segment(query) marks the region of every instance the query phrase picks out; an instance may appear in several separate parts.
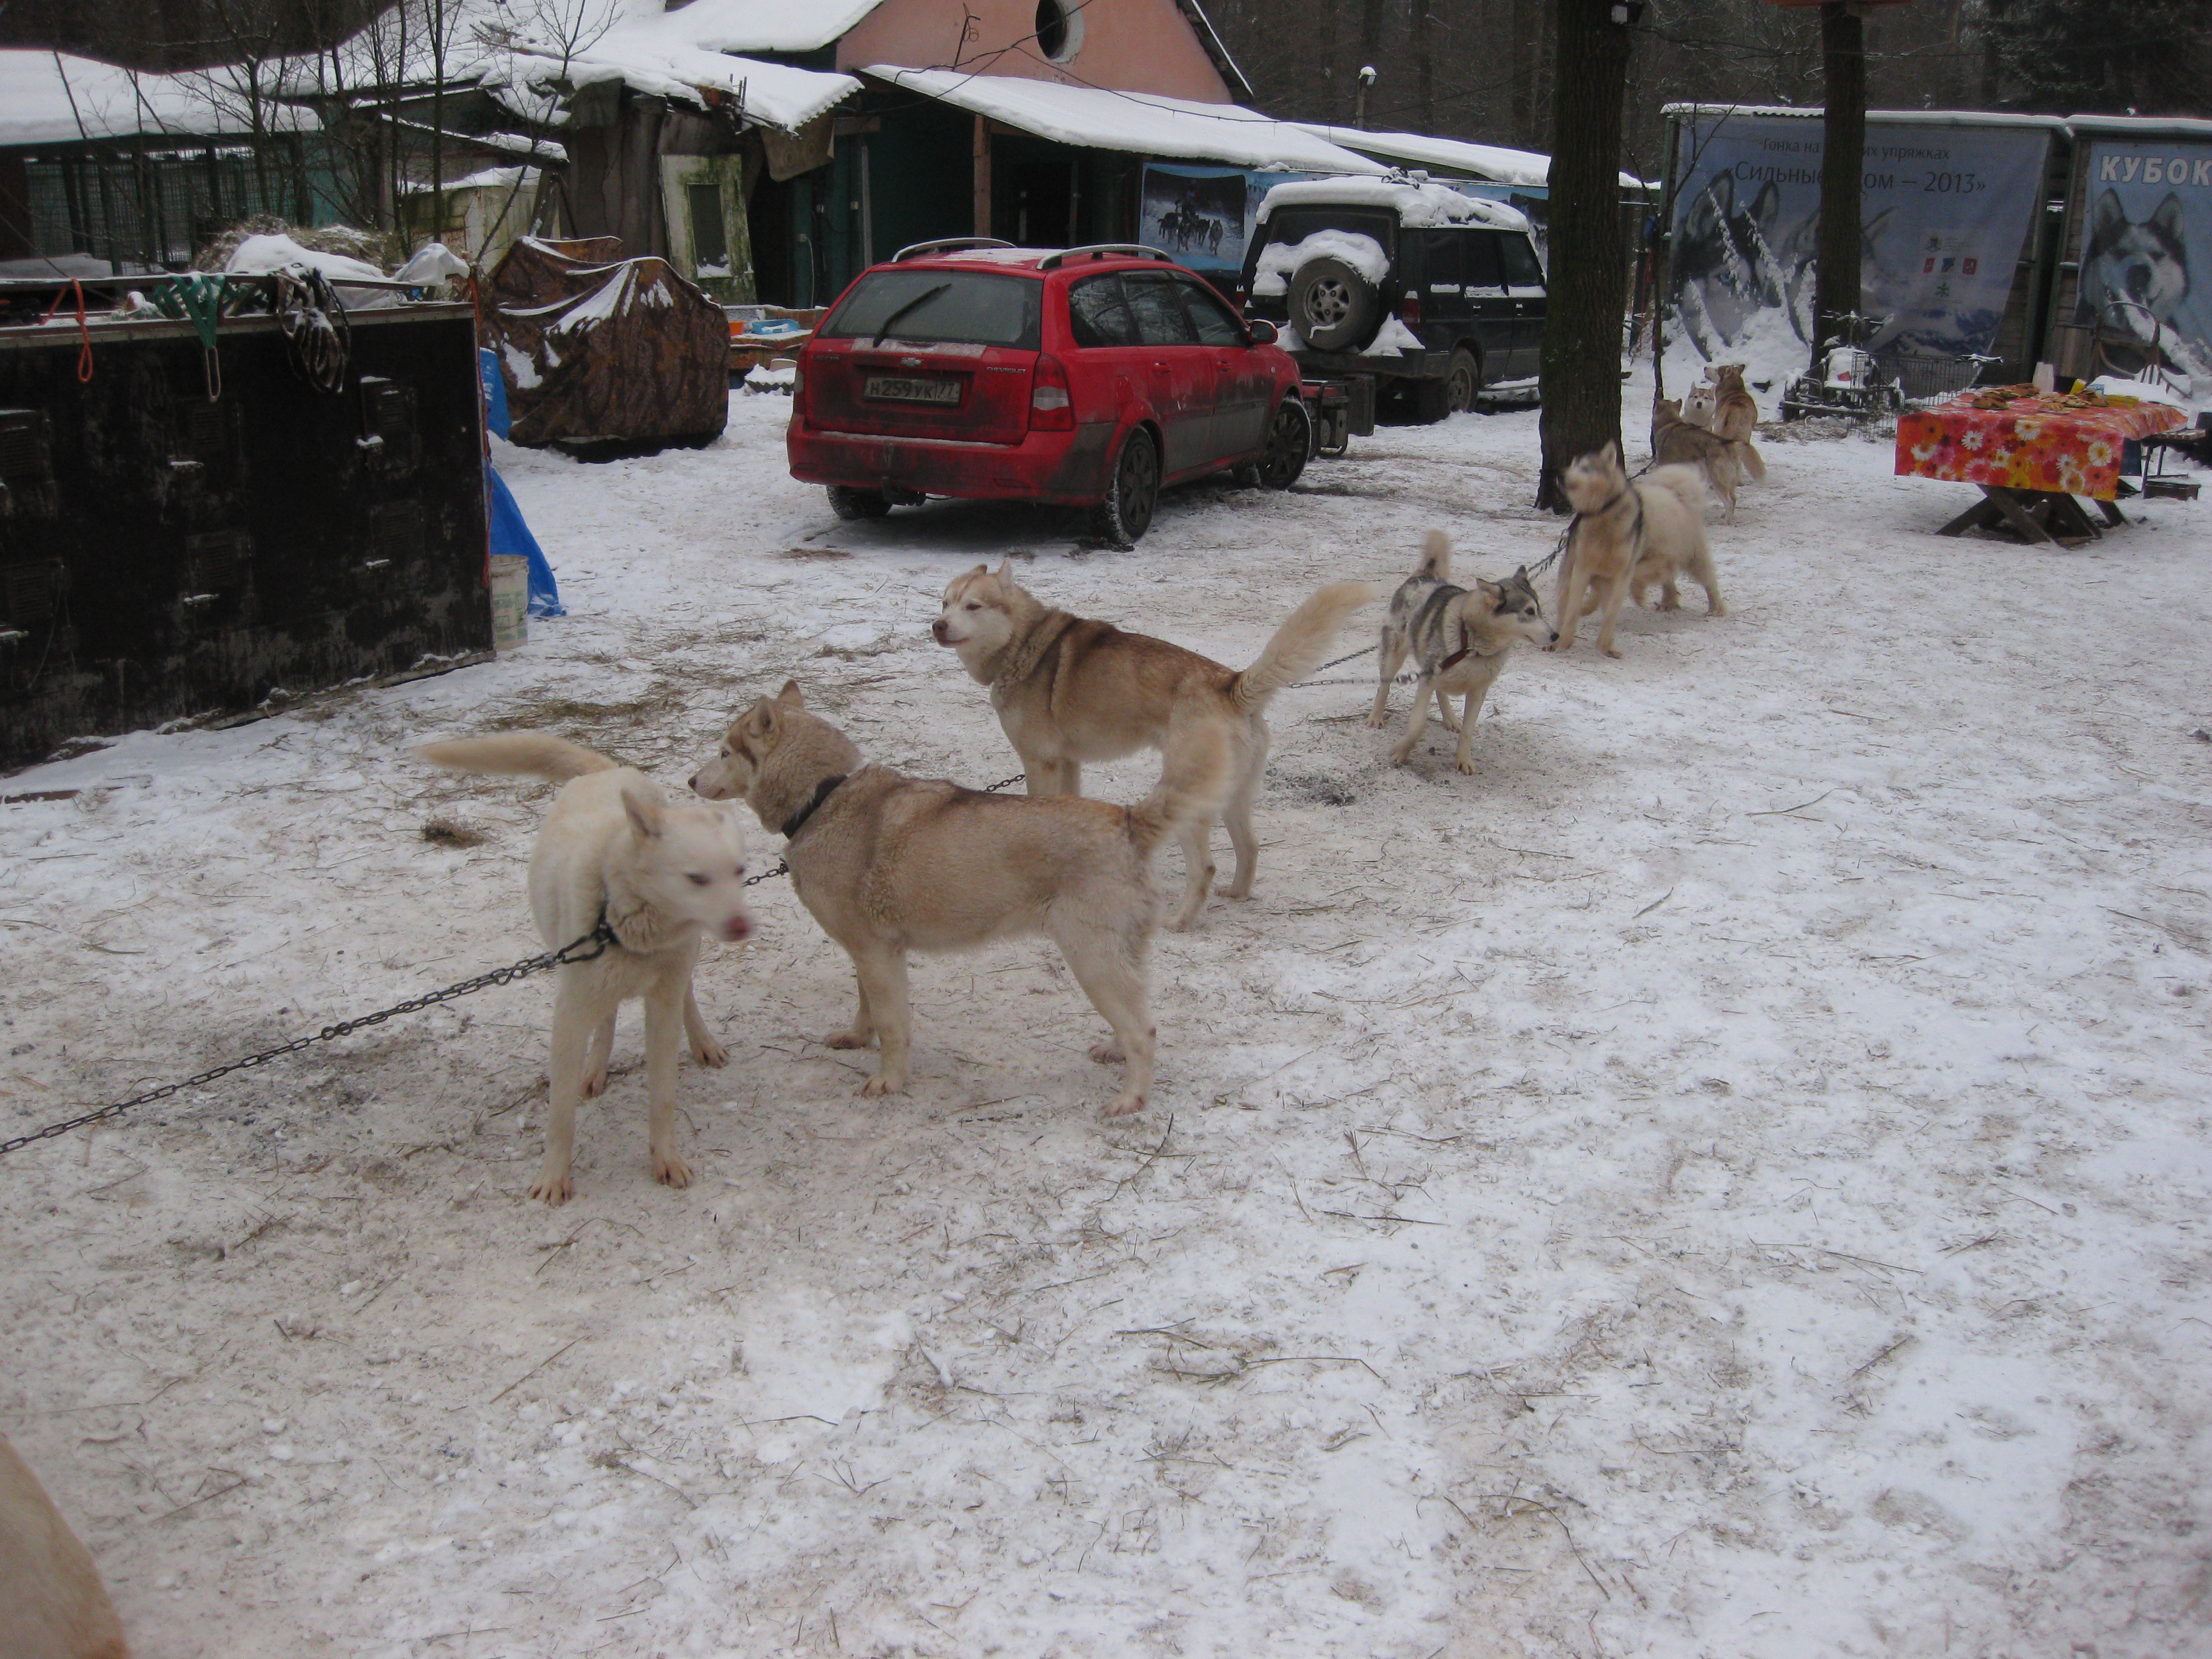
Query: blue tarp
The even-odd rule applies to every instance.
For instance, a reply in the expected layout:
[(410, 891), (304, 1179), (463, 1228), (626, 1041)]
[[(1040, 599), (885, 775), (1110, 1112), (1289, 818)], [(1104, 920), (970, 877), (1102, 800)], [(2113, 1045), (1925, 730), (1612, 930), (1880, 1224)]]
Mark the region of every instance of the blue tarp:
[[(528, 613), (532, 617), (550, 617), (566, 616), (550, 563), (524, 519), (514, 496), (495, 469), (486, 463), (490, 552), (494, 555), (519, 555), (527, 559), (529, 574)], [(502, 438), (507, 438), (511, 428), (504, 383), (495, 353), (487, 348), (479, 351), (487, 428)]]

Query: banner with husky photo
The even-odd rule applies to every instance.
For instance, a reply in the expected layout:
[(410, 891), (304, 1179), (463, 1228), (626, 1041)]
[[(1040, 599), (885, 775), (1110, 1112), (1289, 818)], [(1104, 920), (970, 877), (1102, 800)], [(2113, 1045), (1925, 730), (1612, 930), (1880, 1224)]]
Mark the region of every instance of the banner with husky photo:
[[(2039, 201), (2049, 137), (2041, 128), (1908, 124), (1868, 120), (1863, 181), (1862, 313), (1886, 319), (1864, 342), (1878, 351), (1949, 357), (1988, 352), (1996, 336)], [(1671, 275), (1674, 327), (1702, 358), (1759, 359), (1784, 374), (1802, 368), (1811, 355), (1823, 133), (1818, 115), (1730, 114), (1687, 116), (1677, 123)]]
[[(2152, 137), (2093, 144), (2089, 151), (2076, 322), (2098, 327), (2111, 360), (2115, 336), (2156, 347), (2167, 365), (2202, 384), (2212, 375), (2212, 144), (2176, 143)], [(2208, 268), (2204, 283), (2191, 284), (2191, 252)]]
[(1187, 267), (1202, 272), (1231, 276), (1240, 271), (1258, 204), (1273, 185), (1313, 176), (1297, 172), (1257, 172), (1218, 167), (1150, 164), (1145, 168), (1140, 202), (1139, 240), (1172, 254)]

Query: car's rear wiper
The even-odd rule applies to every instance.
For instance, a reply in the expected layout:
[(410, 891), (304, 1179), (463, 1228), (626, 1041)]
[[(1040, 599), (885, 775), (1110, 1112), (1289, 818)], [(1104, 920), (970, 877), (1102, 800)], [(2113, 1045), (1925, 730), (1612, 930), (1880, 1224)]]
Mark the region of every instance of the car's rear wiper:
[(927, 290), (896, 309), (879, 325), (875, 338), (878, 343), (889, 337), (893, 325), (928, 301), (948, 291), (952, 284), (948, 281)]

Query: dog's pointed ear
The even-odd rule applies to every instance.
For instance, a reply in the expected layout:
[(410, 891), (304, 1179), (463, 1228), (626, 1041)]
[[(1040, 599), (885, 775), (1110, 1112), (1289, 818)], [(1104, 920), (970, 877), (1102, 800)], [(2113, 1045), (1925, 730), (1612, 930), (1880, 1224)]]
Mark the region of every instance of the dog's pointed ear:
[(1620, 447), (1617, 441), (1609, 441), (1600, 453), (1601, 462), (1608, 467), (1619, 465), (1620, 459)]
[(1002, 555), (1001, 562), (996, 571), (992, 573), (998, 580), (1011, 583), (1013, 580), (1010, 555)]
[(2094, 210), (2091, 240), (2093, 254), (2114, 240), (2125, 228), (2127, 222), (2125, 211), (2116, 191), (2108, 187), (2098, 198)]
[(766, 736), (773, 733), (777, 724), (777, 703), (763, 696), (759, 699), (743, 718), (742, 727), (748, 734)]
[(633, 784), (625, 786), (621, 793), (625, 815), (635, 835), (641, 840), (656, 840), (663, 834), (665, 817), (665, 804), (656, 794), (643, 787)]
[(2177, 193), (2170, 191), (2155, 210), (2148, 222), (2150, 228), (2177, 242), (2184, 239), (2184, 206)]
[(796, 708), (805, 708), (803, 695), (798, 682), (794, 679), (787, 679), (779, 692), (775, 700), (778, 703)]
[(1523, 564), (1516, 568), (1514, 581), (1525, 583), (1528, 579), (1528, 570), (1526, 565)]

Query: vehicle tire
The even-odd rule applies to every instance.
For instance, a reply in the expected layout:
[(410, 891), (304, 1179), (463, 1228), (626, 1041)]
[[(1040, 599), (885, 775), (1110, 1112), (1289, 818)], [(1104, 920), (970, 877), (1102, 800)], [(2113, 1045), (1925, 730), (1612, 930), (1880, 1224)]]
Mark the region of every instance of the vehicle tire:
[(1313, 450), (1314, 422), (1303, 397), (1294, 392), (1283, 398), (1268, 426), (1267, 447), (1258, 465), (1261, 484), (1270, 489), (1288, 490), (1301, 474)]
[(1326, 256), (1307, 261), (1295, 272), (1289, 289), (1289, 317), (1309, 348), (1323, 351), (1358, 349), (1371, 342), (1382, 322), (1381, 297), (1374, 285), (1345, 260)]
[(1483, 387), (1480, 361), (1471, 349), (1462, 345), (1452, 351), (1445, 377), (1447, 409), (1449, 412), (1468, 412), (1474, 410)]
[(831, 485), (826, 487), (830, 504), (839, 520), (849, 521), (883, 518), (891, 511), (891, 502), (882, 494), (852, 487)]
[(1115, 458), (1105, 499), (1091, 513), (1093, 532), (1112, 547), (1125, 550), (1132, 549), (1150, 526), (1155, 514), (1161, 476), (1157, 442), (1148, 429), (1139, 426), (1130, 432)]
[(1446, 419), (1451, 411), (1449, 376), (1415, 380), (1409, 384), (1414, 423), (1425, 425), (1437, 423)]

